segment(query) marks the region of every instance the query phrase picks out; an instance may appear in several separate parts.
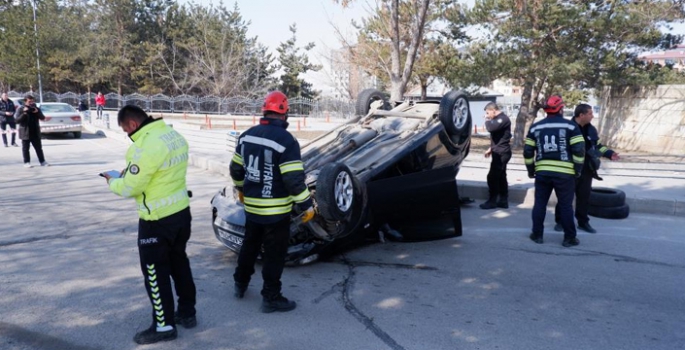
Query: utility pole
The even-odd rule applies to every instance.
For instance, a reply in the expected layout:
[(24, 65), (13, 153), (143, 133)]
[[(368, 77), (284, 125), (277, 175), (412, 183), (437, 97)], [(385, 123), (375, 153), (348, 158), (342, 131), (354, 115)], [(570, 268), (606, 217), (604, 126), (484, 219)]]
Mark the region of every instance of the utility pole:
[(39, 100), (41, 104), (43, 103), (42, 88), (42, 83), (40, 66), (39, 45), (37, 28), (36, 11), (36, 4), (35, 0), (33, 0), (32, 3), (33, 13), (34, 27), (34, 31), (36, 46), (36, 55), (38, 79), (39, 91)]

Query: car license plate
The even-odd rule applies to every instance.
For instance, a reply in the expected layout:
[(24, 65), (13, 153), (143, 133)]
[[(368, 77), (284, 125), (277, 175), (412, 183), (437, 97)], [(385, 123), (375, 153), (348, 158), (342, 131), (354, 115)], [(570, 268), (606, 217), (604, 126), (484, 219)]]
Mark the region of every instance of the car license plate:
[(243, 239), (239, 237), (235, 236), (223, 231), (219, 231), (219, 235), (224, 239), (230, 242), (239, 246), (242, 246), (243, 242)]

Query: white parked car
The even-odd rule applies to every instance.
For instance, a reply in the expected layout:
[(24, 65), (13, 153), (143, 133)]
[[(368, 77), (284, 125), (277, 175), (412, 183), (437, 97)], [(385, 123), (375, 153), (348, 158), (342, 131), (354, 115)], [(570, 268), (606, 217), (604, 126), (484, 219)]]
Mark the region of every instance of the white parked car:
[(45, 120), (40, 121), (41, 133), (46, 134), (60, 134), (73, 133), (74, 138), (80, 138), (82, 134), (82, 119), (78, 111), (77, 111), (70, 105), (66, 103), (55, 103), (50, 102), (40, 104), (39, 107), (45, 116)]

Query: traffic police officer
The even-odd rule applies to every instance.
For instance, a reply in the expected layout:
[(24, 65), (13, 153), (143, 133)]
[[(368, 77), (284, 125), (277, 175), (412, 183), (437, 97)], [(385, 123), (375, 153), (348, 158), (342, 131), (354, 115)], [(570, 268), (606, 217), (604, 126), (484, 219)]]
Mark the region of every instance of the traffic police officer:
[[(188, 145), (184, 137), (167, 125), (163, 120), (150, 118), (140, 107), (129, 105), (122, 108), (118, 114), (118, 123), (133, 141), (126, 154), (126, 168), (119, 174), (115, 171), (104, 173), (111, 191), (120, 196), (135, 198), (138, 208), (139, 219), (138, 232), (138, 244), (141, 268), (144, 276), (146, 290), (153, 307), (153, 323), (149, 328), (136, 334), (133, 340), (139, 344), (146, 344), (175, 339), (177, 335), (176, 323), (190, 329), (196, 325), (196, 290), (188, 258), (185, 251), (191, 232), (191, 215), (189, 205), (189, 193), (186, 187), (186, 177), (188, 157)], [(171, 284), (173, 278), (178, 301), (178, 310), (174, 315), (174, 302)]]
[(525, 141), (524, 152), (524, 161), (530, 178), (535, 178), (535, 201), (532, 214), (533, 227), (530, 239), (539, 244), (543, 244), (544, 221), (546, 213), (546, 209), (552, 190), (556, 193), (561, 222), (564, 232), (563, 247), (570, 247), (579, 244), (573, 219), (573, 211), (572, 204), (575, 187), (575, 178), (580, 176), (583, 166), (585, 154), (585, 147), (583, 137), (580, 130), (576, 124), (563, 118), (562, 112), (564, 104), (561, 96), (553, 95), (547, 101), (543, 108), (547, 115), (545, 119), (535, 123), (531, 127)]
[[(600, 166), (600, 155), (613, 161), (620, 159), (619, 154), (608, 148), (600, 142), (597, 129), (590, 123), (594, 116), (593, 111), (591, 106), (587, 104), (581, 104), (576, 107), (572, 121), (578, 125), (585, 140), (585, 145), (586, 153), (583, 171), (581, 175), (576, 181), (575, 195), (576, 201), (575, 212), (575, 216), (578, 222), (578, 228), (589, 233), (594, 233), (598, 232), (589, 224), (588, 208), (592, 185), (593, 178), (601, 180), (597, 172)], [(555, 227), (556, 232), (564, 230), (560, 224), (560, 217), (558, 207), (555, 211), (555, 219), (557, 223)]]
[(235, 287), (234, 293), (237, 298), (242, 298), (249, 284), (257, 257), (262, 249), (263, 264), (262, 271), (263, 282), (261, 311), (267, 313), (275, 311), (290, 311), (296, 307), (296, 303), (285, 298), (281, 293), (281, 277), (284, 267), (288, 244), (291, 215), (294, 203), (297, 211), (303, 212), (303, 222), (309, 221), (314, 215), (310, 193), (304, 181), (305, 175), (298, 142), (286, 129), (288, 125), (287, 121), (288, 103), (287, 98), (282, 92), (274, 91), (266, 96), (262, 111), (264, 116), (257, 125), (247, 130), (239, 136), (235, 152), (230, 165), (230, 175), (244, 205), (246, 216), (245, 238), (239, 254), (237, 265), (234, 275)]

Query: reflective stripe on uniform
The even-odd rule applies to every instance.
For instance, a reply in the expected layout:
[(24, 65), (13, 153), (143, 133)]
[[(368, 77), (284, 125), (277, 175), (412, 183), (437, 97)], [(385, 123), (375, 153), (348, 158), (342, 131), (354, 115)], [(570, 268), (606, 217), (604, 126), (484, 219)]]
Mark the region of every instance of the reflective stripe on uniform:
[(582, 135), (578, 135), (573, 137), (570, 139), (570, 144), (573, 145), (577, 143), (584, 142), (584, 139)]
[(573, 169), (567, 169), (558, 167), (550, 166), (544, 166), (536, 165), (535, 170), (537, 172), (543, 171), (547, 171), (561, 173), (573, 175), (575, 175), (575, 170)]
[(281, 173), (282, 174), (284, 174), (288, 172), (297, 171), (304, 171), (304, 167), (302, 161), (293, 161), (291, 162), (284, 163), (279, 165)]
[(243, 166), (244, 164), (241, 154), (236, 152), (233, 156), (232, 161), (239, 165)]
[(579, 164), (583, 164), (585, 159), (585, 157), (583, 156), (580, 157), (573, 155), (573, 159), (574, 163)]
[(308, 199), (309, 199), (310, 195), (308, 188), (305, 188), (301, 193), (295, 196), (291, 196), (291, 197), (296, 203), (300, 203)]
[(264, 198), (244, 197), (244, 205), (250, 205), (266, 207), (273, 207), (286, 205), (292, 203), (291, 197), (275, 198)]
[(533, 133), (536, 131), (544, 129), (563, 129), (574, 130), (575, 126), (573, 124), (565, 123), (548, 123), (544, 124), (541, 124), (534, 127), (528, 132)]
[(284, 152), (286, 148), (280, 144), (272, 140), (265, 138), (248, 135), (241, 138), (240, 141), (241, 145), (244, 141), (246, 143), (250, 143), (259, 145), (269, 147), (280, 153)]
[(290, 213), (292, 210), (292, 204), (284, 205), (286, 206), (270, 207), (266, 208), (262, 207), (254, 207), (249, 205), (245, 202), (245, 211), (252, 214), (263, 216), (278, 215)]
[(244, 180), (239, 180), (233, 179), (233, 182), (235, 186), (242, 187), (244, 184)]
[(525, 144), (530, 146), (534, 147), (536, 146), (536, 142), (535, 140), (530, 138), (526, 138), (525, 140)]
[(524, 158), (524, 164), (529, 165), (534, 164), (534, 158)]
[(170, 206), (188, 198), (188, 194), (187, 189), (184, 188), (166, 197), (159, 199), (146, 203), (142, 203), (138, 204), (138, 210), (141, 211), (147, 212), (149, 207), (150, 210), (155, 210), (163, 207)]
[(556, 160), (540, 160), (536, 162), (536, 169), (538, 165), (539, 166), (545, 166), (554, 167), (565, 168), (573, 170), (574, 168), (573, 164), (569, 162), (560, 161)]

